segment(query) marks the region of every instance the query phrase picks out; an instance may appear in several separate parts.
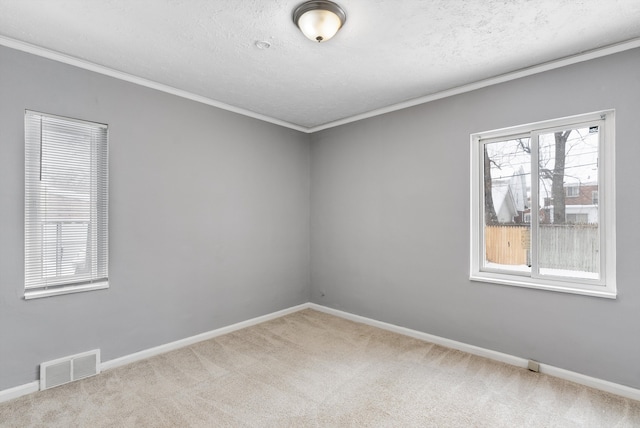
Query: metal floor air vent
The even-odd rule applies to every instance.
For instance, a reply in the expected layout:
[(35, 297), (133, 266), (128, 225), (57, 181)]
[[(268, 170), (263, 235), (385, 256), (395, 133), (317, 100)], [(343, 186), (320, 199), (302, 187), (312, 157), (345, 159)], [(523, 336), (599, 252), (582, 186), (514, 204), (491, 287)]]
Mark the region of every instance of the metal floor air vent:
[(40, 391), (94, 375), (99, 374), (100, 353), (100, 349), (94, 350), (50, 361), (46, 362), (40, 364)]

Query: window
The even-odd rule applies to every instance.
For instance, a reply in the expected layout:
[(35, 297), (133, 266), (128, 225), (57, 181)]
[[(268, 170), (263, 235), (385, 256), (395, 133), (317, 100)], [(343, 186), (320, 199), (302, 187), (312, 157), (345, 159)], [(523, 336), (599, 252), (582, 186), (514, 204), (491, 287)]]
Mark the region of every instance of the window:
[(34, 112), (25, 111), (25, 299), (104, 288), (108, 288), (108, 159), (107, 126), (99, 124)]
[(566, 196), (569, 197), (578, 197), (580, 193), (580, 189), (579, 186), (568, 186), (570, 187), (566, 187)]
[(592, 191), (592, 204), (594, 205), (598, 205), (598, 191)]
[[(614, 111), (605, 111), (471, 135), (472, 154), (471, 271), (470, 276), (472, 280), (612, 298), (616, 296), (615, 274)], [(587, 183), (599, 205), (589, 205), (588, 196), (584, 202), (568, 199), (580, 196), (580, 187), (566, 183)], [(523, 218), (521, 223), (513, 220)]]
[(566, 216), (566, 223), (588, 223), (588, 214), (584, 213), (567, 213)]

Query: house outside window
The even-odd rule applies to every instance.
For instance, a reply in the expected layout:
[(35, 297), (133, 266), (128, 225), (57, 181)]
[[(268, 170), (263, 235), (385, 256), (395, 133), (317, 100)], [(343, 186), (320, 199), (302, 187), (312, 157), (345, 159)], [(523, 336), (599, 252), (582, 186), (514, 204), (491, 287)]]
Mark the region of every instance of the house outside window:
[(30, 111), (25, 111), (25, 299), (99, 289), (108, 287), (108, 154), (106, 125)]
[[(612, 298), (616, 297), (615, 260), (614, 111), (604, 111), (471, 135), (472, 167), (471, 257), (470, 280)], [(594, 204), (592, 192), (596, 192), (598, 205)]]

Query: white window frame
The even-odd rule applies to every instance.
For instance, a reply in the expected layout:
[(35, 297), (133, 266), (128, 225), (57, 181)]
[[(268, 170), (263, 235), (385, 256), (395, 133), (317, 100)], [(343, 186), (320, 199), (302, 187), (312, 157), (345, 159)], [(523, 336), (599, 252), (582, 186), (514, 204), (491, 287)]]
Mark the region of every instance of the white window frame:
[[(25, 110), (25, 291), (24, 296), (27, 300), (57, 295), (109, 288), (108, 275), (108, 125), (33, 111)], [(68, 127), (70, 139), (74, 136), (73, 128), (91, 130), (90, 151), (88, 168), (90, 175), (90, 212), (88, 220), (66, 219), (54, 211), (53, 218), (47, 212), (48, 196), (42, 194), (42, 186), (43, 138), (43, 119), (53, 123), (58, 122), (62, 128)], [(56, 224), (60, 233), (65, 224), (77, 224), (87, 222), (87, 261), (90, 265), (88, 272), (54, 276), (50, 278), (43, 274), (45, 264), (42, 247), (49, 241), (44, 238), (42, 228), (47, 224)], [(65, 140), (55, 137), (50, 142), (64, 147)], [(54, 210), (59, 208), (64, 210), (66, 206), (57, 205)], [(59, 156), (54, 162), (65, 162)]]
[[(615, 213), (615, 110), (605, 110), (596, 112), (495, 130), (471, 134), (471, 215), (470, 280), (499, 284), (615, 299), (617, 294), (616, 283), (616, 236)], [(599, 190), (600, 265), (600, 280), (542, 276), (536, 273), (536, 251), (531, 251), (534, 265), (529, 273), (515, 272), (503, 269), (493, 269), (483, 268), (485, 247), (484, 238), (484, 201), (483, 148), (486, 143), (527, 136), (536, 139), (540, 134), (599, 120), (600, 131), (598, 180)], [(538, 179), (537, 162), (532, 162), (531, 195), (531, 206), (534, 211), (538, 205)], [(532, 246), (537, 235), (538, 216), (531, 216)], [(532, 159), (537, 159), (537, 150), (532, 150)]]

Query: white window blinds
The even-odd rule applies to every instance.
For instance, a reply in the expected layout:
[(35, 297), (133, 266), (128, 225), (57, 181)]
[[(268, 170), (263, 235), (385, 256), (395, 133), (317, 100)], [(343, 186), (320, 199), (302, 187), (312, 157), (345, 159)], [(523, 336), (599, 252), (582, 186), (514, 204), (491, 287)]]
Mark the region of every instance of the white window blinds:
[(25, 116), (25, 299), (108, 287), (108, 131), (106, 125), (26, 111)]

